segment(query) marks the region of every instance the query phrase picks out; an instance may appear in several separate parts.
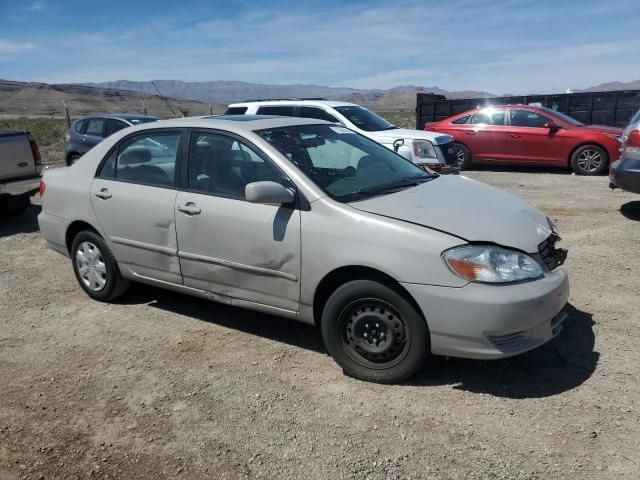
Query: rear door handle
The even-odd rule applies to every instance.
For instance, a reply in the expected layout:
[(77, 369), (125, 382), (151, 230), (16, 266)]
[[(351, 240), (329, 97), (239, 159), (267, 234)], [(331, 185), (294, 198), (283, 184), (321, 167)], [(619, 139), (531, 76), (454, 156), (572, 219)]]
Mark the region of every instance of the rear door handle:
[(190, 216), (195, 215), (197, 215), (201, 213), (201, 209), (194, 203), (192, 202), (188, 202), (184, 205), (178, 205), (177, 209), (181, 212), (182, 212)]
[(464, 132), (468, 135), (474, 135), (478, 132), (474, 131), (466, 131)]
[(509, 135), (513, 138), (519, 138), (522, 136), (516, 133), (509, 133)]
[(96, 196), (100, 198), (105, 200), (111, 198), (112, 196), (111, 192), (107, 188), (103, 188), (99, 190), (101, 191), (96, 192), (95, 195)]

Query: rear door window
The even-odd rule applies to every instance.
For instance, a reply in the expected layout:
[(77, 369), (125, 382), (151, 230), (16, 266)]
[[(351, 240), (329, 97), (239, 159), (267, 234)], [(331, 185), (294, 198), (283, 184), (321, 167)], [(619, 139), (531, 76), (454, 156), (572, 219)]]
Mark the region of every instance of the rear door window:
[(265, 115), (288, 116), (294, 116), (294, 106), (276, 105), (271, 106), (260, 106), (256, 114), (261, 115)]
[(246, 113), (247, 109), (247, 107), (228, 107), (224, 114), (227, 115), (242, 115)]
[(155, 131), (128, 138), (119, 144), (118, 148), (112, 151), (105, 160), (98, 175), (101, 178), (107, 178), (155, 186), (172, 187), (175, 182), (175, 171), (181, 133), (175, 132)]
[(84, 134), (100, 137), (104, 137), (104, 130), (106, 119), (100, 118), (92, 118), (87, 121), (86, 129)]

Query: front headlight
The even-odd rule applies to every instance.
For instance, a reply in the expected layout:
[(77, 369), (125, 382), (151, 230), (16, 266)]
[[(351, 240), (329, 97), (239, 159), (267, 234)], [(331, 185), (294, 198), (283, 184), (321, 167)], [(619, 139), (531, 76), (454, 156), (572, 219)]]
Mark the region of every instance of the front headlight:
[(455, 248), (443, 252), (443, 259), (451, 271), (458, 276), (469, 281), (488, 283), (505, 283), (538, 278), (544, 274), (539, 264), (529, 256), (520, 252), (492, 245), (469, 245)]
[(413, 148), (414, 156), (420, 158), (437, 158), (436, 154), (435, 149), (433, 145), (430, 141), (426, 140), (413, 140)]

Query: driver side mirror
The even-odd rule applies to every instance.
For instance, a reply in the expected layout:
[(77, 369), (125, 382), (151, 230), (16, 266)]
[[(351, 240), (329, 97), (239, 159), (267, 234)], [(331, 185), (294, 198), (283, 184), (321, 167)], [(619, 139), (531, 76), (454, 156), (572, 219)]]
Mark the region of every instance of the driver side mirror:
[(260, 181), (247, 184), (245, 188), (245, 197), (248, 202), (259, 204), (288, 204), (294, 201), (295, 197), (294, 193), (289, 189), (278, 183), (271, 181)]
[(544, 124), (544, 128), (547, 128), (553, 130), (561, 129), (560, 125), (557, 124), (557, 123), (550, 121), (551, 122), (547, 122)]

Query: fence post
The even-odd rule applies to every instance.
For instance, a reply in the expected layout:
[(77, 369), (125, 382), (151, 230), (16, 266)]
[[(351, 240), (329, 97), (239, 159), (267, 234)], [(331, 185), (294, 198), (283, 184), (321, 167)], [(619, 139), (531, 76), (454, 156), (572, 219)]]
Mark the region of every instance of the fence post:
[(69, 110), (67, 106), (66, 101), (63, 100), (63, 104), (65, 109), (65, 113), (68, 127), (69, 129), (71, 127), (71, 123)]

